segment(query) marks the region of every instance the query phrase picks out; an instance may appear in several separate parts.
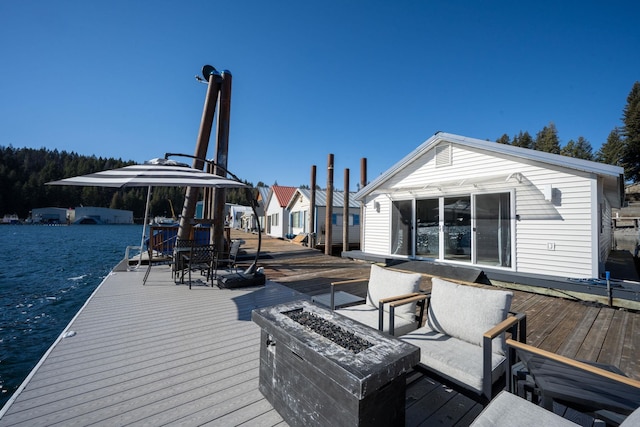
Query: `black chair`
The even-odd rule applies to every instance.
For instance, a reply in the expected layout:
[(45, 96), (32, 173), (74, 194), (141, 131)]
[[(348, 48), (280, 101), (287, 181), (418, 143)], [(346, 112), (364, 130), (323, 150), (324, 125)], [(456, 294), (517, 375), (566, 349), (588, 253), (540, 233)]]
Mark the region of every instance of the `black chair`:
[(174, 280), (178, 278), (184, 269), (185, 267), (183, 260), (183, 255), (188, 254), (191, 250), (195, 243), (194, 239), (177, 239), (174, 246), (173, 253), (172, 275)]
[(237, 259), (240, 247), (245, 241), (237, 239), (238, 240), (232, 240), (230, 245), (229, 252), (222, 252), (217, 255), (215, 262), (213, 277), (217, 278), (218, 274), (218, 270), (229, 267), (237, 272), (238, 263)]
[(148, 260), (147, 270), (143, 279), (143, 285), (145, 285), (150, 273), (152, 265), (156, 264), (168, 264), (173, 262), (173, 249), (177, 235), (168, 235), (164, 233), (156, 231), (155, 232), (152, 227), (151, 236), (147, 244)]
[(181, 283), (184, 283), (185, 269), (188, 273), (189, 289), (191, 289), (192, 281), (192, 271), (200, 271), (201, 275), (206, 273), (206, 282), (211, 281), (211, 286), (213, 286), (213, 273), (216, 257), (215, 245), (193, 245), (189, 251), (181, 255), (182, 259), (180, 262), (183, 263), (184, 268), (182, 270), (181, 279)]

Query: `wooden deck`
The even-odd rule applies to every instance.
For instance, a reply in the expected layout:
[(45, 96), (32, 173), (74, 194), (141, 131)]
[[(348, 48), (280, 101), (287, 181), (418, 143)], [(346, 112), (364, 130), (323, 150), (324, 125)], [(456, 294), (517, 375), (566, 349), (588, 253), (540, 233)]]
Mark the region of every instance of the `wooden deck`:
[[(258, 390), (259, 327), (251, 321), (251, 310), (326, 292), (331, 281), (368, 276), (369, 267), (367, 263), (326, 256), (315, 250), (275, 239), (262, 238), (263, 255), (260, 260), (269, 281), (265, 287), (228, 290), (199, 286), (175, 286), (167, 266), (154, 267), (146, 286), (142, 286), (144, 271), (115, 273), (109, 276), (67, 328), (73, 336), (58, 339), (38, 367), (0, 414), (0, 426), (79, 425), (242, 425), (261, 426), (285, 424)], [(528, 343), (572, 357), (616, 365), (631, 377), (640, 379), (637, 354), (640, 347), (640, 314), (516, 291), (512, 309), (528, 314)], [(409, 377), (407, 395), (407, 425), (468, 425), (482, 409), (478, 403), (417, 372)], [(244, 246), (250, 254), (257, 243), (256, 235), (235, 232), (247, 242)], [(354, 287), (346, 291), (363, 295), (364, 289)], [(431, 280), (425, 276), (423, 286), (429, 288)]]

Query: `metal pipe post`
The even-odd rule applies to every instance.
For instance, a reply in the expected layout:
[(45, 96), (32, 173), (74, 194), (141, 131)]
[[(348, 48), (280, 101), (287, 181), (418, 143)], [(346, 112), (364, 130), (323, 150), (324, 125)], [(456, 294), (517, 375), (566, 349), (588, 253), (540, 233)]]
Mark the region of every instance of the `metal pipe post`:
[(332, 225), (333, 203), (333, 181), (334, 159), (333, 153), (328, 155), (327, 178), (326, 203), (325, 234), (325, 255), (332, 255)]
[[(217, 127), (216, 150), (215, 165), (213, 169), (215, 175), (226, 177), (227, 172), (230, 118), (231, 97), (232, 75), (228, 70), (224, 70), (221, 74), (220, 102)], [(217, 248), (225, 248), (224, 230), (225, 218), (225, 206), (226, 202), (225, 189), (221, 188), (217, 188), (212, 192), (213, 198), (213, 233), (212, 240)]]
[[(202, 170), (204, 166), (204, 161), (206, 157), (218, 95), (220, 90), (219, 79), (219, 74), (213, 67), (206, 65), (203, 69), (203, 74), (208, 73), (208, 75), (203, 76), (208, 79), (208, 88), (203, 111), (200, 128), (193, 161), (193, 167)], [(177, 239), (182, 240), (186, 240), (190, 237), (192, 225), (191, 222), (195, 215), (195, 211), (198, 197), (198, 187), (187, 187), (185, 193), (185, 199), (179, 225)]]

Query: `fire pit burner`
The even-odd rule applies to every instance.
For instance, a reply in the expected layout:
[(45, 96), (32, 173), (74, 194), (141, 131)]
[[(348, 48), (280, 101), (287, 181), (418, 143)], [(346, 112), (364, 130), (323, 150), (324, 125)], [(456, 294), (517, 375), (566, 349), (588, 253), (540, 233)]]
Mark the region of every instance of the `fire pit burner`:
[(330, 322), (319, 316), (301, 309), (298, 309), (282, 313), (288, 317), (346, 349), (356, 354), (373, 346), (373, 344), (338, 326), (334, 323)]

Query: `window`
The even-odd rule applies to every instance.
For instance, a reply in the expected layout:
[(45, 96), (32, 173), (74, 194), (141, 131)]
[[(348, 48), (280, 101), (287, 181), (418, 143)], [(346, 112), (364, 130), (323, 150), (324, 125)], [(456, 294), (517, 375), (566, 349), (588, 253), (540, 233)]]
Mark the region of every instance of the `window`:
[(301, 223), (301, 212), (297, 211), (292, 213), (292, 227), (299, 228), (302, 226)]

